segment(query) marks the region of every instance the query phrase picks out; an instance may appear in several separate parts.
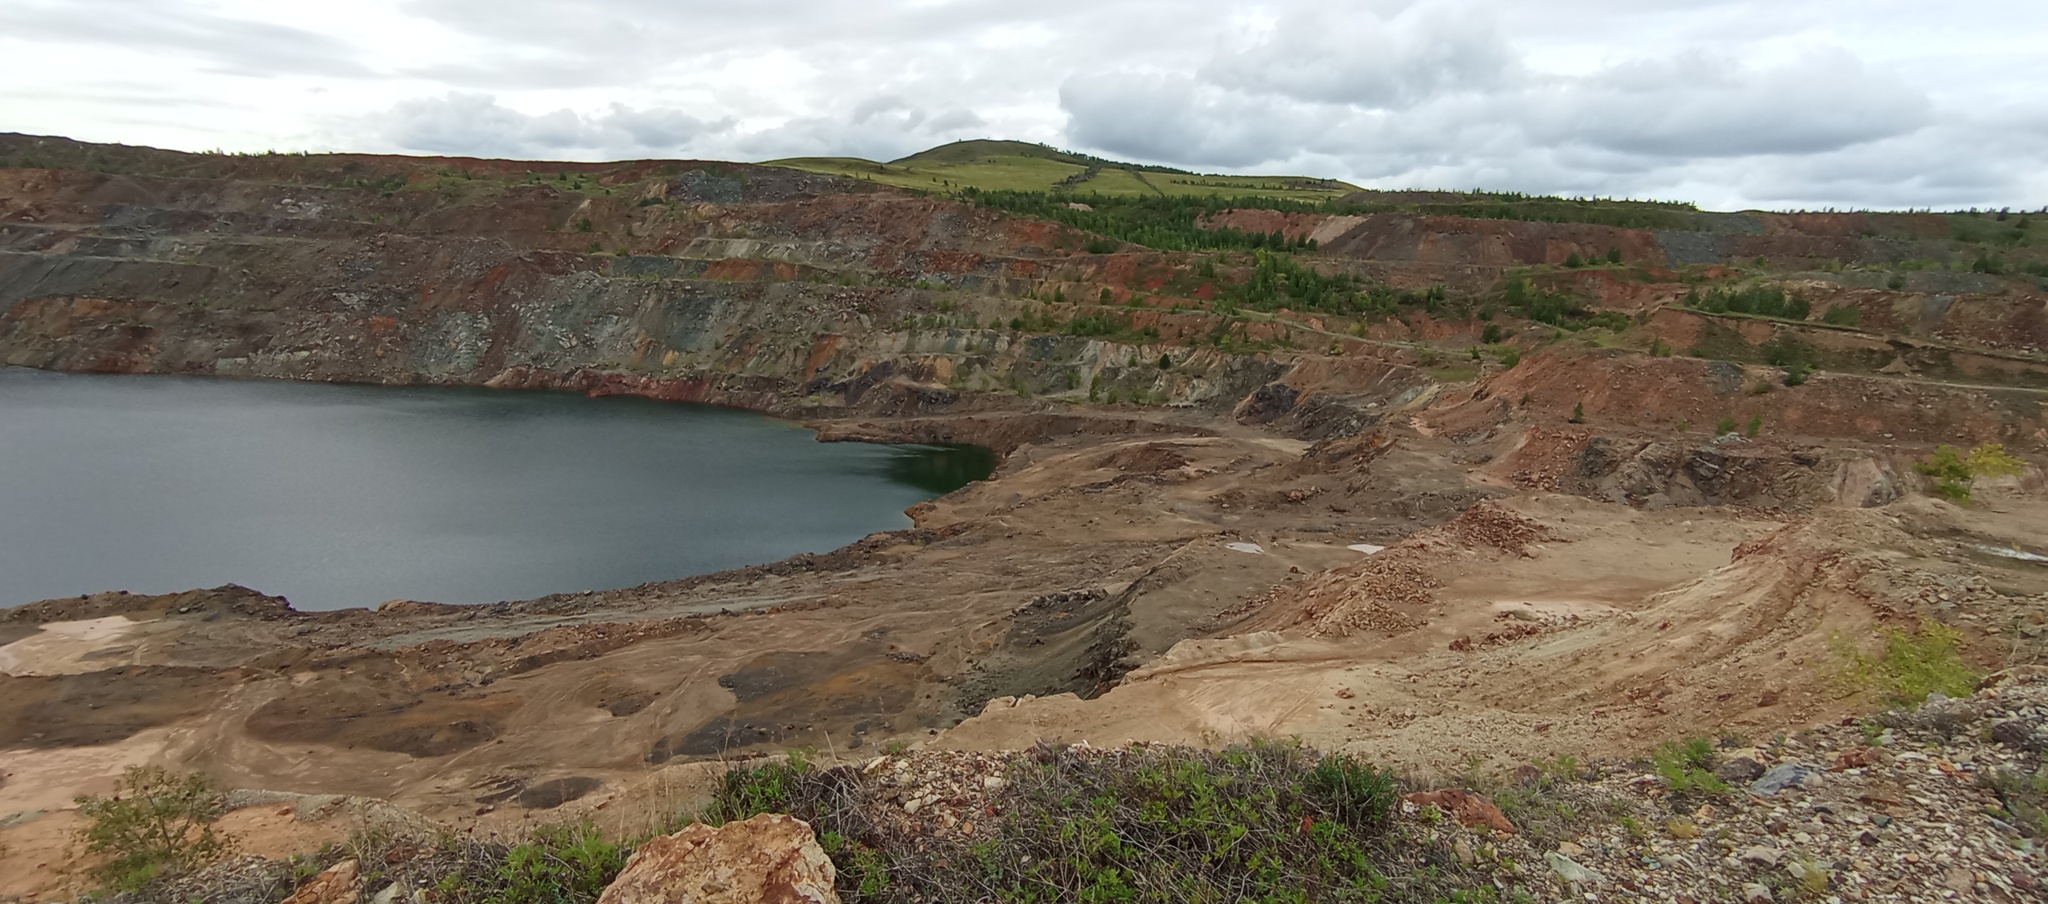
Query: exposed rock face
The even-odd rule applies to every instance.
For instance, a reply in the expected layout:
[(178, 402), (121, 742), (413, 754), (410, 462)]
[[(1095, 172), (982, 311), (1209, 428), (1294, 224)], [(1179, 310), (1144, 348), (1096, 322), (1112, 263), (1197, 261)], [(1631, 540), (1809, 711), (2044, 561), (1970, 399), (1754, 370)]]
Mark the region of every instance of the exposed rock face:
[(764, 814), (717, 829), (698, 823), (675, 834), (650, 840), (636, 851), (623, 873), (603, 892), (598, 904), (837, 904), (834, 867), (816, 841), (809, 824), (785, 815)]

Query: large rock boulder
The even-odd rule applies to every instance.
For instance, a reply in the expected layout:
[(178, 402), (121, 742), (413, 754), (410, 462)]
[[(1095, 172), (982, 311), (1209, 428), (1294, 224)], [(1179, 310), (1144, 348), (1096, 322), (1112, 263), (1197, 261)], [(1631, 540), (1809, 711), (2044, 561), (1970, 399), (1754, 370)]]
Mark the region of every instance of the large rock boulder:
[(782, 815), (764, 814), (716, 829), (697, 823), (675, 834), (654, 839), (640, 846), (618, 878), (602, 893), (598, 904), (838, 904), (835, 869), (806, 822)]

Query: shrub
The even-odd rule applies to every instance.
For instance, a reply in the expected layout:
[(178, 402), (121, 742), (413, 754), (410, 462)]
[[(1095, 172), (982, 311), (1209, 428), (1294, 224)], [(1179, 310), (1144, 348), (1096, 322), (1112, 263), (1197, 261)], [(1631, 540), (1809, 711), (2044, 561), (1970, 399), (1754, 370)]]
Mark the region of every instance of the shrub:
[(1719, 422), (1716, 429), (1716, 437), (1735, 433), (1737, 430), (1737, 421), (1732, 417), (1724, 417)]
[(1803, 297), (1796, 294), (1788, 296), (1782, 289), (1765, 287), (1752, 287), (1741, 289), (1709, 289), (1703, 292), (1697, 289), (1690, 290), (1684, 298), (1684, 307), (1714, 313), (1737, 313), (1791, 320), (1804, 320), (1810, 315), (1810, 303)]
[(1174, 365), (1172, 357), (1168, 354), (1162, 354), (1157, 362), (1158, 368), (1163, 371), (1171, 370)]
[(1844, 664), (1838, 678), (1851, 690), (1875, 689), (1891, 705), (1909, 706), (1921, 703), (1935, 690), (1953, 697), (1968, 696), (1982, 676), (1959, 656), (1961, 634), (1955, 629), (1926, 619), (1912, 632), (1887, 627), (1880, 630), (1881, 648), (1874, 654), (1866, 652), (1844, 637), (1837, 636), (1833, 645)]
[(2019, 828), (2024, 836), (2035, 839), (2048, 838), (2048, 769), (2041, 769), (2030, 773), (2023, 767), (2010, 766), (1992, 769), (1979, 780), (1999, 797), (2013, 825)]
[(1606, 255), (1606, 260), (1611, 264), (1619, 264), (1623, 261), (1621, 250), (1617, 247), (1610, 247)]
[(1810, 374), (1810, 368), (1802, 361), (1794, 363), (1786, 367), (1783, 383), (1788, 387), (1796, 387), (1808, 381)]
[(1502, 351), (1501, 356), (1501, 363), (1504, 369), (1511, 369), (1518, 365), (1521, 358), (1521, 353), (1519, 349), (1511, 347)]
[(1760, 432), (1762, 424), (1762, 418), (1760, 414), (1752, 416), (1747, 428), (1747, 436), (1754, 439)]
[(223, 811), (224, 795), (197, 773), (175, 775), (159, 766), (128, 766), (111, 797), (81, 796), (75, 800), (86, 823), (80, 834), (87, 852), (105, 859), (94, 871), (96, 878), (118, 891), (134, 891), (159, 877), (193, 871), (224, 855), (229, 845), (213, 831), (213, 823)]
[(1085, 245), (1085, 252), (1092, 254), (1108, 254), (1116, 252), (1120, 246), (1117, 241), (1107, 238), (1092, 238)]
[(1652, 755), (1653, 766), (1657, 774), (1664, 779), (1672, 794), (1683, 797), (1710, 795), (1728, 791), (1729, 787), (1715, 775), (1713, 770), (1717, 765), (1717, 755), (1712, 743), (1704, 738), (1697, 737), (1663, 744)]
[(1583, 402), (1576, 404), (1570, 422), (1576, 424), (1583, 424), (1585, 421), (1585, 414)]
[[(1861, 323), (1861, 308), (1850, 306), (1832, 306), (1824, 313), (1822, 319), (1824, 323), (1839, 326), (1858, 327)], [(1898, 284), (1892, 288), (1903, 288), (1903, 277), (1894, 276), (1891, 281)]]
[[(973, 833), (929, 834), (887, 816), (873, 795), (885, 792), (857, 768), (812, 769), (765, 779), (784, 793), (789, 812), (816, 827), (839, 873), (839, 893), (849, 903), (969, 900), (1016, 902), (1321, 901), (1447, 901), (1473, 882), (1455, 856), (1403, 836), (1392, 818), (1399, 800), (1392, 775), (1345, 755), (1323, 756), (1297, 744), (1263, 741), (1213, 751), (1153, 745), (1105, 751), (1043, 744), (1007, 758), (1004, 787), (991, 793), (986, 819), (976, 818)], [(757, 780), (741, 775), (720, 792), (719, 809), (736, 819), (753, 806), (733, 796), (737, 789), (758, 802)]]
[(627, 849), (604, 838), (588, 824), (576, 826), (550, 826), (537, 831), (528, 842), (508, 848), (497, 871), (501, 886), (489, 899), (506, 904), (582, 904), (594, 901), (625, 867)]
[(1965, 453), (1955, 446), (1945, 444), (1938, 446), (1931, 455), (1915, 464), (1915, 470), (1933, 479), (1936, 492), (1958, 505), (1968, 505), (1973, 497), (1974, 482), (1977, 478), (2015, 475), (2024, 471), (2025, 462), (2008, 454), (2000, 443), (1984, 443)]
[(1483, 330), (1481, 338), (1483, 344), (1492, 345), (1500, 343), (1505, 335), (1505, 331), (1501, 325), (1493, 323), (1488, 323)]
[(575, 225), (576, 231), (587, 233), (594, 231), (594, 225), (592, 220), (586, 217), (578, 220)]
[(1886, 285), (1888, 289), (1896, 291), (1905, 289), (1906, 285), (1906, 278), (1901, 274), (1894, 274), (1888, 278)]
[(1568, 268), (1579, 268), (1584, 266), (1585, 262), (1578, 252), (1573, 251), (1564, 262), (1564, 266)]

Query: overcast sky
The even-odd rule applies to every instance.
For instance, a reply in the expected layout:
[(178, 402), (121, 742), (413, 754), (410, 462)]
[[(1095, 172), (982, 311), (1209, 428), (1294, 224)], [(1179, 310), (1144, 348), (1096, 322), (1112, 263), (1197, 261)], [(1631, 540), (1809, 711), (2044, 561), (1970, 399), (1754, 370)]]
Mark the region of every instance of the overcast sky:
[(651, 157), (747, 159), (833, 154), (889, 159), (959, 138), (1013, 138), (1205, 171), (1291, 173), (1335, 177), (1372, 187), (1471, 188), (1687, 199), (1715, 208), (2048, 206), (2048, 0), (1271, 0), (751, 0), (354, 0), (345, 4), (258, 0), (0, 0), (0, 129), (193, 150), (342, 150), (594, 160)]

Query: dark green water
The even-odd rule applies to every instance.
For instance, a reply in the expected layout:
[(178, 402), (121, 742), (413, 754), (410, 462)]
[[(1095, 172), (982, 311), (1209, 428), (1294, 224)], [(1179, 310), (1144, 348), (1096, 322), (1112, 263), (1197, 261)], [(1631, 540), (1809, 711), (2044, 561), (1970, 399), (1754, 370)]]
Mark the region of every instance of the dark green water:
[(138, 376), (69, 375), (0, 367), (0, 606), (111, 589), (154, 594), (234, 582), (287, 597), (302, 610), (374, 605), (395, 598), (478, 603), (665, 580), (836, 548), (875, 531), (909, 527), (904, 508), (988, 475), (993, 456), (978, 448), (822, 443), (796, 425), (745, 412), (626, 398), (590, 399), (568, 394), (342, 386)]

